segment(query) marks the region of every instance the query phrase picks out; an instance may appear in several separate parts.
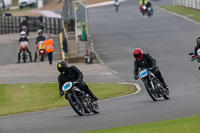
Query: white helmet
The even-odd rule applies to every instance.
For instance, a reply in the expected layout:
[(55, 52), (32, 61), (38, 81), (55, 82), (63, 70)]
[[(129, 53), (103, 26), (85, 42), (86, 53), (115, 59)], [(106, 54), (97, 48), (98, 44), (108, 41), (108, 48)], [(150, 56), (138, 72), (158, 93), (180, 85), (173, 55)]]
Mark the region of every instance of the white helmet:
[(21, 31), (20, 36), (23, 38), (27, 37), (26, 36), (26, 32), (25, 31)]
[(43, 32), (40, 28), (37, 32), (38, 34)]

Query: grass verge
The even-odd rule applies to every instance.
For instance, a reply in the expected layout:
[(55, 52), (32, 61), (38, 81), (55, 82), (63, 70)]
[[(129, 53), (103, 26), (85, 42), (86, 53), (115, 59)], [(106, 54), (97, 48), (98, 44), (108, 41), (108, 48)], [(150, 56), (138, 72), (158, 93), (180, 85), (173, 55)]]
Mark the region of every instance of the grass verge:
[[(65, 100), (64, 96), (60, 98), (58, 96), (58, 84), (56, 83), (44, 83), (42, 84), (13, 84), (15, 85), (0, 84), (0, 116), (3, 116), (16, 114), (28, 112), (38, 111), (56, 108), (69, 106), (69, 102)], [(124, 84), (100, 84), (90, 83), (88, 85), (92, 92), (99, 97), (99, 100), (116, 97), (132, 93), (136, 90), (135, 89), (134, 85)]]
[(200, 133), (200, 116), (196, 116), (192, 117), (178, 119), (165, 121), (161, 121), (157, 122), (143, 124), (130, 126), (121, 127), (106, 129), (92, 131), (86, 132), (80, 132), (83, 133)]
[(170, 11), (183, 15), (195, 21), (200, 22), (200, 16), (199, 18), (200, 14), (200, 10), (197, 10), (195, 9), (182, 6), (162, 6), (162, 8), (163, 8)]

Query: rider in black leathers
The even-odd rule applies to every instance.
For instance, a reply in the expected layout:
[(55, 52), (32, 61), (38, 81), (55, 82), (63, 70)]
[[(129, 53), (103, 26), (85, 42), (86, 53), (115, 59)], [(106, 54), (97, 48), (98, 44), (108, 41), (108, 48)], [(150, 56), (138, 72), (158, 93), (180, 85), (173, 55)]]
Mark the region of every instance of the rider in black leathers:
[[(23, 30), (20, 34), (20, 36), (21, 36), (19, 40), (19, 44), (23, 41), (27, 41), (29, 44), (29, 41), (26, 36), (26, 34)], [(32, 62), (32, 58), (31, 53), (28, 48), (27, 51), (29, 54), (30, 62)], [(16, 63), (20, 63), (20, 55), (22, 51), (23, 50), (19, 50), (18, 57), (18, 62)]]
[(89, 94), (96, 102), (98, 99), (91, 91), (87, 85), (83, 80), (83, 75), (81, 71), (76, 67), (74, 66), (68, 67), (66, 62), (64, 61), (59, 61), (57, 65), (57, 68), (60, 73), (59, 77), (58, 75), (59, 89), (60, 93), (60, 97), (64, 95), (64, 93), (62, 89), (62, 85), (63, 87), (64, 83), (69, 82), (75, 82), (75, 81), (79, 82), (76, 86), (87, 94)]
[(148, 1), (146, 5), (146, 9), (149, 9), (147, 8), (151, 7), (152, 14), (153, 14), (153, 10), (152, 5), (150, 1)]
[(197, 58), (197, 50), (200, 49), (200, 38), (199, 36), (196, 40), (197, 45), (195, 46), (194, 50), (195, 58)]
[(168, 87), (164, 80), (164, 79), (161, 73), (156, 65), (156, 60), (151, 57), (147, 52), (147, 54), (143, 54), (142, 50), (138, 48), (136, 48), (133, 53), (133, 56), (137, 59), (134, 62), (134, 75), (135, 75), (134, 79), (137, 79), (138, 77), (138, 69), (141, 68), (154, 68), (151, 70), (160, 81), (163, 85), (164, 88), (168, 89)]

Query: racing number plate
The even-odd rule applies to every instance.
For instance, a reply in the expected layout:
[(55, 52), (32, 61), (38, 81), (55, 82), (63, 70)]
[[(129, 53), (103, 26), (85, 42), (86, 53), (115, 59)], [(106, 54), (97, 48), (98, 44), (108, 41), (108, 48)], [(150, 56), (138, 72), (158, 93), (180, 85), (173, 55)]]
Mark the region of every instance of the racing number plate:
[(141, 78), (146, 77), (148, 73), (147, 70), (148, 69), (143, 69), (145, 70), (140, 71), (140, 76)]
[(72, 84), (71, 82), (66, 82), (62, 87), (63, 92), (64, 91), (68, 91), (70, 88), (71, 90)]
[(200, 49), (199, 50), (198, 48), (197, 53), (200, 57)]

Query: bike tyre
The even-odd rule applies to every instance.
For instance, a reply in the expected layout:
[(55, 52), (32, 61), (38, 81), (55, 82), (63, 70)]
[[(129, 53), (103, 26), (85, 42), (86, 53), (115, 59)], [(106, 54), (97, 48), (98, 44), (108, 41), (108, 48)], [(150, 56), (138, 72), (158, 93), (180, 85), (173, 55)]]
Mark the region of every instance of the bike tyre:
[(23, 53), (23, 61), (25, 64), (26, 60), (26, 55), (27, 54)]
[(81, 102), (78, 106), (81, 108), (79, 110), (77, 106), (76, 108), (77, 105), (75, 105), (79, 103), (77, 102), (75, 96), (71, 93), (67, 93), (66, 95), (67, 99), (69, 102), (74, 111), (80, 116), (83, 116), (85, 113), (83, 106), (82, 107)]
[(41, 54), (41, 59), (42, 63), (44, 60), (44, 56), (45, 55)]
[[(157, 101), (157, 97), (156, 99), (155, 95), (153, 95), (150, 89), (148, 84), (148, 80), (146, 79), (145, 78), (144, 83), (145, 87), (149, 95), (152, 99), (153, 101)], [(156, 92), (155, 91), (155, 93), (156, 93)]]

